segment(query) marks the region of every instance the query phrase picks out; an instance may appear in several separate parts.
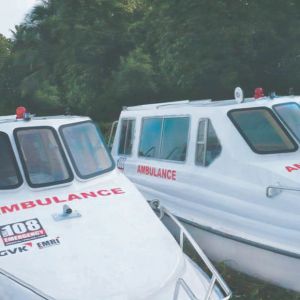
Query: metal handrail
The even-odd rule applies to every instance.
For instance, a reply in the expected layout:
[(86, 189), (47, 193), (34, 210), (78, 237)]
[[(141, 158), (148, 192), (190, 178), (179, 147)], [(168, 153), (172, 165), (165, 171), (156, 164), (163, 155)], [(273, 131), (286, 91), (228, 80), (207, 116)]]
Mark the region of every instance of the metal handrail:
[(117, 120), (112, 123), (110, 132), (108, 142), (107, 144), (110, 149), (111, 146), (111, 142), (113, 135), (114, 130), (116, 125), (118, 124), (118, 120)]
[(271, 198), (278, 195), (279, 194), (283, 191), (293, 191), (300, 192), (300, 188), (297, 188), (285, 186), (268, 186), (266, 189), (266, 193), (267, 197)]
[(182, 287), (188, 296), (189, 296), (191, 300), (198, 300), (198, 299), (194, 294), (185, 281), (181, 278), (179, 278), (176, 284), (174, 295), (174, 299), (172, 300), (177, 300), (179, 295), (179, 291), (181, 287)]
[[(164, 215), (167, 215), (180, 230), (179, 237), (179, 244), (183, 252), (184, 236), (190, 243), (194, 249), (211, 273), (212, 275), (209, 286), (205, 296), (205, 300), (209, 300), (211, 297), (214, 288), (218, 283), (221, 288), (224, 296), (221, 300), (227, 300), (231, 298), (232, 293), (224, 280), (215, 268), (203, 251), (197, 243), (186, 229), (180, 222), (169, 210), (162, 206), (160, 204), (159, 200), (151, 200), (153, 201), (148, 201), (151, 207), (155, 210), (159, 212), (159, 218), (162, 219)], [(179, 278), (175, 288), (174, 300), (177, 300), (180, 286), (182, 287), (190, 298), (192, 300), (199, 300), (193, 293), (186, 283), (182, 278)]]

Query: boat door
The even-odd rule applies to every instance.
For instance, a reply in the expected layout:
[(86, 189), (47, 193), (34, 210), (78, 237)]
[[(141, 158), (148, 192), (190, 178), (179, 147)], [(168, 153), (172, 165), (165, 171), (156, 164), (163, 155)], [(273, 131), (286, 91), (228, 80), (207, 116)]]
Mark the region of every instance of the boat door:
[(116, 162), (117, 167), (121, 172), (125, 172), (125, 164), (127, 173), (128, 172), (132, 163), (133, 155), (133, 144), (135, 140), (136, 132), (136, 118), (122, 118), (118, 121), (119, 122), (115, 121), (112, 126), (118, 125), (116, 131), (112, 148), (112, 152)]
[(175, 191), (174, 187), (179, 179), (178, 174), (184, 175), (187, 163), (187, 155), (191, 130), (191, 117), (188, 115), (179, 115), (177, 116), (154, 116), (138, 118), (121, 118), (118, 128), (113, 149), (113, 156), (115, 157), (118, 168), (122, 171), (147, 195), (146, 189), (149, 189), (149, 200), (156, 196), (160, 198), (158, 194), (155, 194), (156, 187), (171, 196)]
[[(212, 167), (221, 153), (222, 149), (220, 141), (217, 135), (212, 121), (208, 118), (203, 118), (186, 114), (180, 115), (145, 116), (134, 118), (121, 118), (114, 143), (113, 154), (116, 160), (118, 168), (133, 181), (148, 200), (157, 199), (163, 199), (164, 205), (175, 208), (174, 212), (178, 214), (176, 207), (184, 205), (184, 202), (196, 200), (195, 195), (200, 196), (198, 190), (199, 182), (204, 182), (213, 189), (211, 182), (215, 176), (210, 176), (214, 171)], [(187, 194), (192, 197), (186, 197)]]

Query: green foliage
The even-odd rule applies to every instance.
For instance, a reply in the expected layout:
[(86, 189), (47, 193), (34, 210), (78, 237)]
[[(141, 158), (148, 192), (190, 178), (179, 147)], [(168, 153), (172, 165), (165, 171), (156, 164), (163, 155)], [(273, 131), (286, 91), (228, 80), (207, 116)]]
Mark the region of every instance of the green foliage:
[(117, 117), (120, 110), (120, 106), (127, 106), (129, 100), (131, 105), (139, 104), (142, 98), (146, 102), (151, 102), (157, 96), (157, 87), (155, 75), (152, 65), (151, 59), (149, 55), (145, 54), (141, 48), (137, 48), (132, 51), (125, 57), (121, 57), (119, 68), (113, 73), (107, 87), (107, 92), (103, 94), (106, 99), (110, 99), (110, 107), (114, 116)]
[[(232, 292), (232, 300), (296, 300), (300, 300), (300, 294), (292, 291), (275, 286), (266, 282), (244, 274), (234, 270), (229, 267), (223, 262), (219, 263), (213, 263), (230, 288)], [(187, 240), (185, 240), (184, 247), (184, 252), (207, 274), (211, 277), (211, 274), (195, 250)]]
[(300, 294), (295, 292), (280, 288), (267, 283), (233, 270), (228, 267), (223, 263), (217, 264), (217, 266), (222, 275), (230, 287), (233, 293), (232, 300), (283, 300), (287, 299), (292, 300), (300, 300)]
[(138, 103), (142, 97), (149, 101), (149, 95), (151, 96), (155, 94), (157, 90), (155, 79), (155, 74), (152, 65), (150, 56), (144, 53), (143, 53), (142, 49), (138, 48), (128, 54), (126, 58), (121, 57), (120, 67), (118, 71), (114, 73), (113, 79), (113, 87), (117, 89), (117, 94), (115, 94), (119, 101), (131, 98), (133, 103), (137, 102)]
[(300, 4), (293, 0), (256, 0), (252, 1), (242, 0), (225, 1), (193, 0), (42, 0), (27, 17), (24, 22), (16, 27), (12, 41), (0, 36), (0, 91), (2, 112), (9, 111), (21, 103), (28, 106), (30, 110), (39, 114), (63, 113), (68, 107), (72, 113), (88, 114), (98, 120), (106, 121), (116, 118), (122, 106), (147, 103), (154, 101), (202, 98), (231, 98), (234, 86), (241, 85), (250, 97), (255, 87), (264, 86), (268, 92), (273, 90), (285, 94), (291, 86), (297, 91), (300, 74), (300, 41), (299, 18)]
[(9, 87), (8, 84), (5, 74), (7, 70), (6, 67), (7, 61), (8, 61), (11, 54), (11, 41), (7, 39), (1, 34), (0, 35), (0, 100), (0, 113), (5, 114), (6, 112), (5, 105), (6, 107), (6, 102), (4, 98)]
[(276, 89), (282, 92), (286, 92), (289, 85), (296, 86), (295, 73), (290, 74), (285, 71), (292, 67), (287, 60), (288, 56), (296, 64), (295, 68), (299, 68), (299, 62), (294, 54), (290, 56), (293, 47), (299, 50), (299, 44), (295, 39), (299, 21), (298, 12), (293, 1), (213, 1), (203, 0), (199, 1), (189, 0), (165, 1), (153, 0), (153, 10), (148, 14), (148, 21), (152, 29), (149, 33), (147, 46), (152, 48), (156, 56), (160, 72), (164, 73), (165, 77), (178, 94), (187, 97), (230, 97), (234, 86), (241, 85), (248, 91), (252, 91), (254, 87), (262, 85), (268, 89)]
[(5, 63), (10, 54), (11, 46), (10, 40), (6, 39), (1, 33), (0, 36), (0, 71), (1, 69)]

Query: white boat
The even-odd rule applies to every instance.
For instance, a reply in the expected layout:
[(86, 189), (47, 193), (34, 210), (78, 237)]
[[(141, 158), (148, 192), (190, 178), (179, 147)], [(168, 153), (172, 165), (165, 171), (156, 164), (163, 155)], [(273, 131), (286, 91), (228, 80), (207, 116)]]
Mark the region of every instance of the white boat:
[(120, 170), (132, 180), (148, 200), (157, 199), (182, 221), (210, 258), (216, 261), (224, 261), (232, 267), (236, 269), (285, 288), (300, 291), (300, 152), (299, 148), (300, 136), (300, 97), (293, 96), (279, 97), (263, 97), (261, 88), (256, 90), (256, 98), (244, 99), (241, 89), (236, 89), (236, 99), (221, 101), (185, 101), (151, 104), (124, 108), (120, 116), (112, 149), (112, 153)]
[(92, 121), (87, 117), (68, 116), (42, 117), (33, 117), (21, 106), (17, 111), (17, 116), (0, 117), (0, 144), (1, 148), (0, 165), (0, 296), (1, 300), (35, 300), (39, 299), (58, 300), (94, 300), (99, 299), (124, 300), (149, 299), (154, 300), (229, 299), (231, 293), (226, 284), (199, 247), (177, 220), (165, 208), (160, 208), (161, 212), (165, 212), (178, 227), (182, 240), (190, 241), (210, 272), (206, 273), (184, 254), (181, 247), (157, 217), (143, 197), (129, 180), (117, 170), (98, 130)]

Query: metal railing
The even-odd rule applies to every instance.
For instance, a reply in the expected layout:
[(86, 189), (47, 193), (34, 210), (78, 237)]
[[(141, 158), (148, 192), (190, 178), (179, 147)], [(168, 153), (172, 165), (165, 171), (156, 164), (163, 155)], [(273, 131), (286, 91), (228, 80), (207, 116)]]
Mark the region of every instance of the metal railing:
[(300, 188), (297, 188), (285, 186), (268, 186), (266, 189), (266, 193), (267, 197), (271, 198), (276, 196), (280, 194), (283, 191), (291, 191), (300, 192)]
[[(192, 246), (204, 264), (207, 269), (211, 272), (212, 276), (210, 279), (209, 285), (204, 300), (210, 300), (214, 289), (214, 288), (219, 286), (219, 289), (223, 296), (222, 300), (227, 300), (231, 298), (232, 293), (226, 283), (210, 261), (203, 251), (187, 230), (173, 214), (169, 211), (165, 207), (161, 206), (159, 200), (151, 200), (153, 201), (148, 201), (153, 210), (157, 211), (159, 214), (159, 218), (162, 219), (166, 214), (179, 229), (179, 244), (183, 252), (184, 238), (186, 238)], [(190, 288), (185, 281), (181, 278), (179, 278), (176, 285), (173, 300), (177, 300), (179, 293), (181, 287), (184, 290), (191, 300), (200, 300), (194, 294)]]
[(179, 296), (180, 287), (181, 288), (183, 288), (186, 293), (189, 297), (190, 299), (194, 300), (198, 300), (198, 299), (194, 294), (187, 284), (186, 283), (182, 278), (179, 278), (176, 284), (174, 295), (174, 300), (177, 300)]

